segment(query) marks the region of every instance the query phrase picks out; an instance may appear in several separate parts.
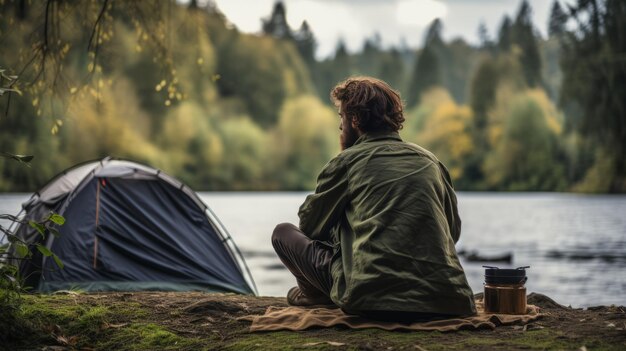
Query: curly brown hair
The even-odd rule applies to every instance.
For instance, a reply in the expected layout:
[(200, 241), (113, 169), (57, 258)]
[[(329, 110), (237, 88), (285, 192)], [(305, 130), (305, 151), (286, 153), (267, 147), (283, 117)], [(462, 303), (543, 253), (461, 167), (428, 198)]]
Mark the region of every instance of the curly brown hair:
[(402, 124), (405, 120), (403, 113), (403, 105), (399, 93), (393, 89), (385, 81), (370, 77), (351, 77), (336, 85), (332, 90), (330, 96), (332, 101), (337, 107), (341, 106), (342, 112), (351, 119), (355, 118), (357, 127), (363, 132), (388, 131), (397, 131), (403, 128)]

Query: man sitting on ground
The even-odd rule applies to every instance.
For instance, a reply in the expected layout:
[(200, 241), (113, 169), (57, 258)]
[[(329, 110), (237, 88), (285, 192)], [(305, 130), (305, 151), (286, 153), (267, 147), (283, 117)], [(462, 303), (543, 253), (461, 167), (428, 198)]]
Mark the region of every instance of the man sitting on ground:
[(287, 294), (288, 304), (297, 306), (338, 305), (344, 312), (381, 320), (411, 322), (477, 314), (472, 293), (454, 247), (460, 236), (461, 221), (458, 215), (456, 197), (447, 169), (433, 154), (420, 146), (402, 141), (398, 133), (404, 121), (402, 104), (399, 94), (382, 81), (367, 77), (347, 79), (332, 90), (331, 99), (338, 108), (341, 121), (340, 141), (342, 152), (327, 164), (318, 177), (315, 193), (308, 196), (299, 211), (299, 227), (287, 223), (279, 224), (272, 235), (272, 243), (280, 259), (296, 278), (298, 284)]

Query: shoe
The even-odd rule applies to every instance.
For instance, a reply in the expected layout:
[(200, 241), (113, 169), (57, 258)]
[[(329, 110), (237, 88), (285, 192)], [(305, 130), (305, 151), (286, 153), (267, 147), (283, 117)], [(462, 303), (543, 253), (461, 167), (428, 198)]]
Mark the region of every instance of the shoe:
[(316, 297), (310, 297), (304, 294), (298, 286), (297, 286), (290, 289), (287, 295), (287, 301), (290, 306), (334, 306), (334, 304), (330, 298), (326, 296), (321, 295)]

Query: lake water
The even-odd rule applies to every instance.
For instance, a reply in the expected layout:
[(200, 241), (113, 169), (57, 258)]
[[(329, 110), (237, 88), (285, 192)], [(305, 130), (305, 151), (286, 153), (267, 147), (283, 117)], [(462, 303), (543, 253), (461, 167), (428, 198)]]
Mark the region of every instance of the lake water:
[[(510, 252), (514, 255), (512, 264), (469, 262), (461, 256), (461, 262), (474, 293), (483, 291), (483, 265), (495, 265), (505, 269), (531, 265), (527, 272), (527, 291), (546, 294), (562, 304), (580, 307), (604, 304), (626, 305), (626, 196), (540, 193), (462, 193), (458, 194), (462, 228), (461, 240), (457, 243), (457, 250), (478, 251), (481, 255), (492, 256)], [(283, 296), (296, 281), (281, 264), (271, 246), (270, 237), (275, 225), (282, 222), (298, 223), (297, 210), (307, 194), (282, 192), (264, 193), (221, 193), (203, 192), (200, 196), (214, 211), (229, 231), (245, 257), (261, 295)], [(0, 198), (0, 213), (16, 214), (30, 194), (2, 194)]]

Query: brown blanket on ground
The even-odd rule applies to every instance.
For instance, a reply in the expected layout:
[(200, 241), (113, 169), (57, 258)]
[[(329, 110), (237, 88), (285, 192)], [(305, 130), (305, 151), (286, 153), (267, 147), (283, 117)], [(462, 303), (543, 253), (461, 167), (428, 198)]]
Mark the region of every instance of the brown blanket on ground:
[(406, 324), (376, 321), (353, 315), (347, 315), (337, 308), (311, 308), (293, 307), (279, 308), (270, 306), (263, 315), (253, 315), (241, 317), (239, 319), (253, 322), (249, 331), (303, 330), (313, 327), (328, 327), (342, 325), (355, 329), (376, 328), (387, 330), (422, 330), (453, 331), (467, 329), (493, 329), (497, 326), (514, 324), (523, 325), (540, 318), (543, 314), (539, 312), (540, 308), (533, 305), (527, 305), (527, 313), (523, 315), (494, 314), (484, 312), (482, 300), (476, 300), (477, 315), (464, 318), (458, 318)]

